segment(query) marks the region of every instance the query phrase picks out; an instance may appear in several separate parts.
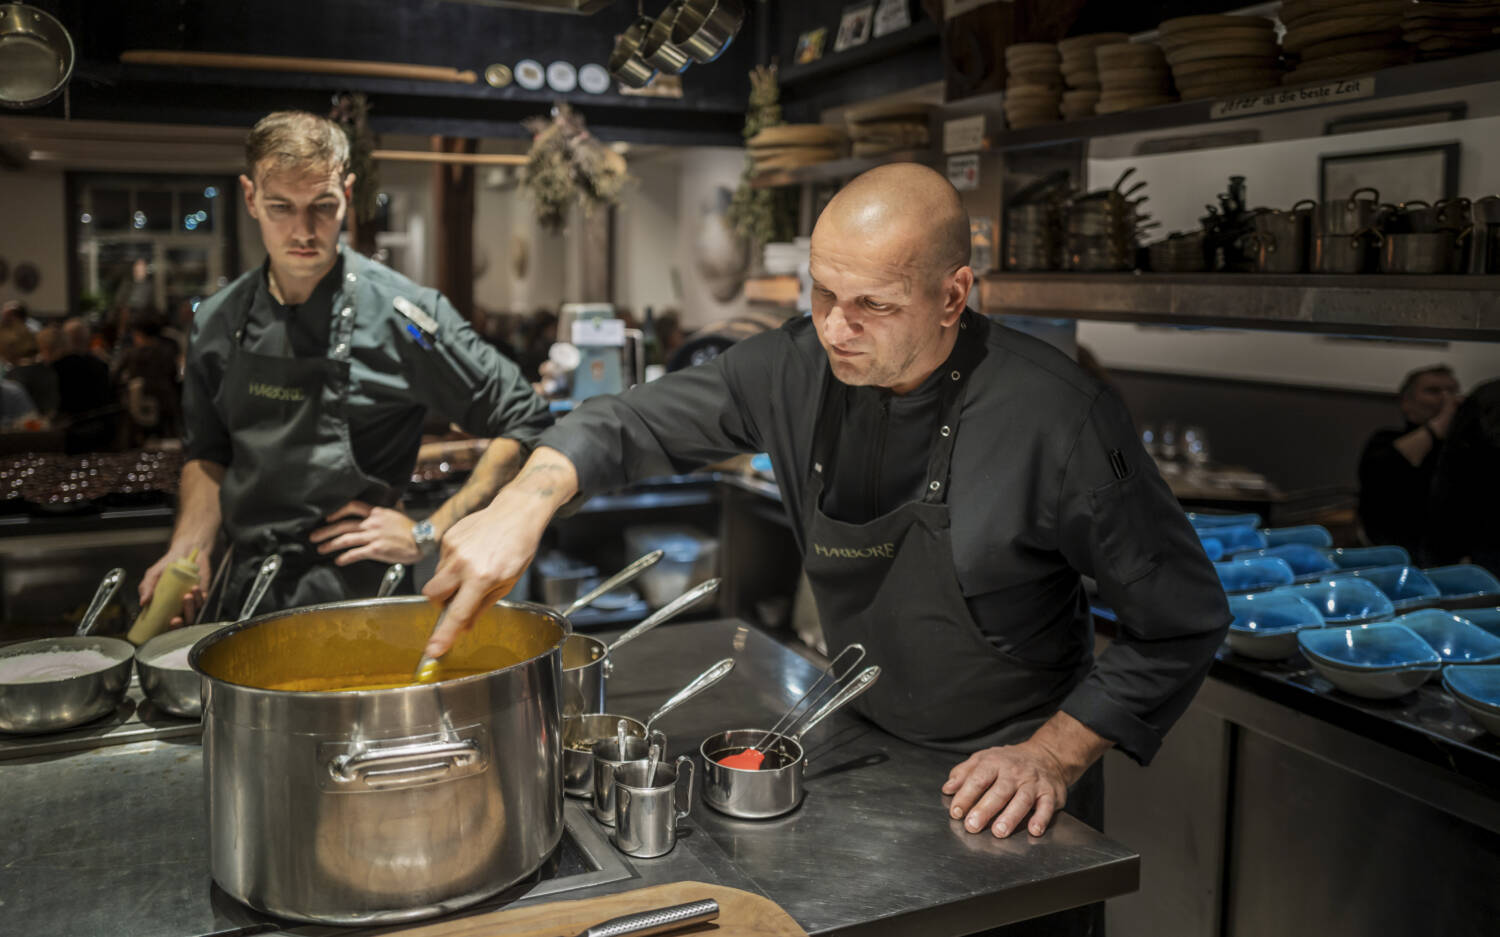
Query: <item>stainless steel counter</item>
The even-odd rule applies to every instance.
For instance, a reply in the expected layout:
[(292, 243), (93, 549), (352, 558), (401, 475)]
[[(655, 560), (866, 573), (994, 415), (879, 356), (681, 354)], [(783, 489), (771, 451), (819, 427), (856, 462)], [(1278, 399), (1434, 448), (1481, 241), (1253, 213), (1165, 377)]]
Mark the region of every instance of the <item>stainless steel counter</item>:
[[(575, 802), (568, 811), (570, 834), (586, 849), (603, 850), (629, 877), (599, 874), (598, 883), (560, 894), (529, 881), (503, 897), (519, 903), (586, 897), (686, 879), (716, 882), (764, 894), (779, 903), (812, 934), (963, 934), (1133, 891), (1139, 876), (1137, 855), (1064, 814), (1044, 837), (998, 841), (987, 834), (970, 835), (948, 818), (939, 788), (956, 758), (901, 743), (854, 716), (839, 714), (808, 735), (809, 763), (806, 803), (787, 817), (765, 822), (734, 821), (697, 803), (674, 852), (655, 860), (626, 859), (601, 844), (600, 830)], [(7, 932), (32, 934), (197, 937), (260, 933), (311, 935), (353, 933), (347, 930), (290, 926), (270, 920), (229, 899), (210, 883), (201, 788), (201, 751), (194, 737), (145, 741), (0, 761), (4, 839), (0, 844), (0, 912)], [(805, 659), (750, 626), (722, 620), (662, 628), (617, 651), (610, 710), (643, 717), (712, 661), (733, 655), (738, 668), (725, 682), (657, 723), (669, 737), (671, 754), (694, 752), (703, 738), (720, 728), (768, 725), (817, 673)]]

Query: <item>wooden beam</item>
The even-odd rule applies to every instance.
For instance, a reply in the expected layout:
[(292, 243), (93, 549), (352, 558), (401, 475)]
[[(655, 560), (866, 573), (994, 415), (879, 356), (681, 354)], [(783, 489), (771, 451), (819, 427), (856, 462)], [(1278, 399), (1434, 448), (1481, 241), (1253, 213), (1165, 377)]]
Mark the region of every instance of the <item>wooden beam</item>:
[(517, 166), (526, 164), (529, 158), (523, 154), (492, 154), (390, 150), (377, 149), (372, 153), (376, 160), (411, 162), (426, 162), (470, 166), (493, 165), (504, 165)]
[[(443, 161), (432, 168), (433, 217), (435, 222), (436, 270), (433, 285), (449, 299), (460, 313), (472, 321), (476, 315), (473, 306), (473, 223), (475, 199), (475, 175), (473, 166)], [(430, 140), (434, 154), (455, 155), (473, 155), (478, 143), (477, 139), (435, 136)]]

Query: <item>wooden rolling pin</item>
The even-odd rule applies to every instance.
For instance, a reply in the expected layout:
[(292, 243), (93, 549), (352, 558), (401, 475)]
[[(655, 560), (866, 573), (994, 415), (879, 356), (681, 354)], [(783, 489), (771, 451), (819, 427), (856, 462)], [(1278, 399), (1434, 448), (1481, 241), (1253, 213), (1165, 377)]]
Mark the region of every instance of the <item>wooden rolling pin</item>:
[(477, 74), (471, 70), (462, 71), (449, 67), (366, 61), (233, 53), (201, 52), (161, 50), (127, 50), (120, 55), (121, 63), (165, 66), (223, 68), (347, 75), (473, 84), (477, 81)]
[(414, 151), (377, 149), (372, 152), (373, 158), (378, 161), (423, 162), (481, 166), (490, 165), (505, 165), (520, 166), (528, 163), (529, 157), (523, 154), (488, 154), (454, 153), (431, 151)]

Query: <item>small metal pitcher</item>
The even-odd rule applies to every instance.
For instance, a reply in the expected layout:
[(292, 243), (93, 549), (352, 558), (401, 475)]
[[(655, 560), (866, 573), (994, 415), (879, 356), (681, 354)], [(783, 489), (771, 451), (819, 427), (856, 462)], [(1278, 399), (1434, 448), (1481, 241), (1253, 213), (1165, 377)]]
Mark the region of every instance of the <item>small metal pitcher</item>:
[[(687, 817), (691, 811), (696, 773), (693, 759), (683, 754), (672, 764), (657, 763), (653, 774), (647, 777), (652, 765), (646, 761), (634, 761), (618, 766), (614, 773), (615, 791), (614, 842), (621, 851), (636, 858), (653, 858), (667, 854), (675, 846), (678, 821)], [(685, 775), (687, 780), (685, 791), (680, 783)]]

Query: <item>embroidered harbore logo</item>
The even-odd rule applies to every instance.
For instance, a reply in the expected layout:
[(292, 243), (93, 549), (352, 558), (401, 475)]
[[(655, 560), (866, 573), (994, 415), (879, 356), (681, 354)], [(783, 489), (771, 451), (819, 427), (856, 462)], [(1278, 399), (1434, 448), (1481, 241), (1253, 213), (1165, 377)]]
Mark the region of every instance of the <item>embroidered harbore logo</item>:
[(861, 548), (831, 547), (816, 543), (812, 545), (815, 552), (818, 556), (841, 559), (856, 559), (879, 558), (890, 559), (894, 557), (894, 543), (888, 542), (882, 544)]
[(251, 382), (248, 386), (248, 393), (252, 396), (256, 396), (272, 400), (298, 402), (305, 400), (307, 395), (301, 388)]

